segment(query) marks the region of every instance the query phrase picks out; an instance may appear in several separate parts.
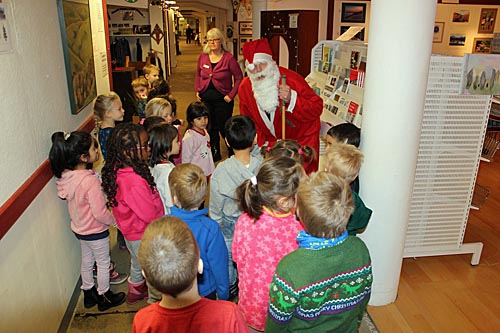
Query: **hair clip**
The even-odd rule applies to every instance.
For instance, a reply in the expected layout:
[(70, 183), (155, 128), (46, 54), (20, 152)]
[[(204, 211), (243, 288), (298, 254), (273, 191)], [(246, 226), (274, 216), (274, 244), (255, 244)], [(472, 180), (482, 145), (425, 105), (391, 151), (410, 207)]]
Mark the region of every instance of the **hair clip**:
[(253, 186), (257, 185), (257, 180), (256, 176), (252, 176), (250, 179), (251, 182)]
[(301, 147), (298, 149), (298, 154), (301, 155), (303, 155), (303, 151)]
[(70, 137), (71, 133), (65, 132), (64, 133), (64, 139), (65, 141)]
[(266, 148), (267, 152), (269, 152), (272, 148), (272, 147), (268, 145)]

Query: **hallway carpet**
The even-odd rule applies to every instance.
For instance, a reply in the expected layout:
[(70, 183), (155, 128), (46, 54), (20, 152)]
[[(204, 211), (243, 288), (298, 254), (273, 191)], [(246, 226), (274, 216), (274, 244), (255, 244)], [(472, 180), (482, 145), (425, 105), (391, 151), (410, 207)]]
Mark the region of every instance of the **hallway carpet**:
[[(73, 314), (67, 323), (62, 322), (60, 333), (92, 333), (96, 332), (119, 333), (125, 333), (132, 332), (132, 324), (135, 313), (140, 309), (148, 305), (146, 301), (139, 302), (133, 305), (123, 304), (104, 312), (98, 311), (97, 306), (87, 310), (83, 305), (83, 293), (80, 292), (80, 282), (74, 290), (78, 299), (75, 305), (71, 305), (69, 310)], [(194, 84), (194, 78), (197, 60), (202, 48), (199, 46), (192, 44), (187, 45), (183, 40), (180, 46), (182, 54), (177, 57), (177, 66), (172, 70), (172, 74), (169, 80), (173, 96), (176, 98), (178, 115), (180, 119), (186, 119), (186, 109), (190, 102), (195, 101)], [(116, 229), (112, 228), (110, 237), (111, 241), (111, 258), (117, 265), (116, 270), (121, 273), (124, 272), (129, 272), (130, 258), (127, 251), (120, 250), (116, 244)], [(374, 333), (379, 331), (367, 313), (363, 319), (360, 331), (362, 333)], [(127, 282), (110, 287), (115, 292), (127, 292)], [(221, 141), (221, 151), (223, 158), (227, 157), (227, 149), (225, 149), (225, 144)], [(234, 114), (238, 114), (239, 101), (236, 97)], [(186, 125), (180, 132), (184, 133)]]

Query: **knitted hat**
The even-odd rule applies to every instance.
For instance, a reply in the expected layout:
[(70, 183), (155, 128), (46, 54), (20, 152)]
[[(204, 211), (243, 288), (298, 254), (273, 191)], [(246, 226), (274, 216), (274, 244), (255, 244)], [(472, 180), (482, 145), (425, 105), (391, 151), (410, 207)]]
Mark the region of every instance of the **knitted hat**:
[(272, 61), (272, 52), (267, 39), (266, 38), (262, 38), (257, 40), (249, 42), (246, 42), (243, 46), (242, 52), (244, 56), (246, 66), (249, 70), (253, 70), (255, 68), (254, 64), (256, 63), (263, 62)]

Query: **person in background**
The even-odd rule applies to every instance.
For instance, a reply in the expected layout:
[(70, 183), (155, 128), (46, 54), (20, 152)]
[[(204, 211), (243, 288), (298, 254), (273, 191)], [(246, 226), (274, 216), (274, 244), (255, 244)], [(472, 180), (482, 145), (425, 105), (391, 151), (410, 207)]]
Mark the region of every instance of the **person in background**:
[(350, 189), (346, 182), (340, 177), (322, 171), (312, 174), (301, 182), (297, 194), (297, 214), (305, 229), (297, 237), (299, 248), (283, 258), (278, 264), (269, 289), (269, 302), (265, 328), (265, 333), (296, 332), (340, 332), (353, 333), (358, 332), (360, 324), (370, 298), (373, 277), (370, 255), (367, 247), (359, 237), (348, 236), (346, 226), (354, 207)]
[(146, 116), (145, 109), (147, 101), (148, 94), (149, 88), (149, 83), (144, 77), (140, 77), (133, 80), (131, 84), (136, 100), (136, 113), (139, 118), (139, 120), (141, 123)]
[(176, 166), (171, 172), (169, 176), (169, 185), (174, 206), (171, 209), (171, 215), (182, 219), (189, 227), (192, 231), (199, 246), (201, 258), (204, 264), (204, 271), (198, 280), (198, 291), (201, 296), (211, 299), (217, 299), (227, 300), (229, 296), (228, 263), (228, 253), (222, 232), (218, 224), (213, 220), (207, 216), (208, 208), (198, 209), (205, 199), (207, 192), (207, 181), (200, 167), (189, 163)]
[(237, 193), (243, 213), (236, 222), (232, 247), (233, 259), (237, 264), (239, 279), (239, 297), (238, 304), (246, 319), (248, 325), (254, 330), (263, 331), (266, 317), (269, 287), (277, 264), (284, 256), (297, 248), (296, 235), (303, 228), (295, 216), (296, 193), (300, 180), (305, 174), (303, 167), (293, 159), (286, 157), (276, 157), (265, 160), (262, 164), (256, 176), (244, 181), (237, 189)]
[[(319, 153), (320, 116), (323, 110), (323, 101), (311, 88), (302, 76), (295, 72), (277, 65), (273, 59), (271, 49), (267, 40), (263, 38), (258, 40), (245, 43), (243, 49), (246, 71), (248, 75), (242, 82), (239, 89), (240, 107), (240, 114), (247, 115), (253, 119), (256, 125), (258, 137), (258, 146), (265, 146), (266, 141), (271, 147), (278, 139), (283, 139), (281, 106), (285, 105), (285, 139), (295, 139), (301, 146), (309, 146)], [(306, 168), (307, 174), (318, 169), (318, 158)], [(282, 75), (286, 75), (286, 84), (283, 80)]]
[(244, 181), (256, 176), (258, 169), (262, 162), (262, 157), (256, 146), (257, 138), (255, 126), (251, 118), (239, 115), (230, 118), (226, 123), (225, 128), (227, 145), (233, 149), (234, 155), (220, 162), (215, 169), (210, 180), (210, 203), (209, 205), (210, 217), (216, 221), (220, 226), (229, 252), (229, 274), (231, 298), (237, 294), (237, 270), (232, 258), (232, 244), (235, 225), (237, 220), (242, 213), (238, 205), (238, 199), (236, 195), (236, 189)]
[(190, 333), (194, 332), (201, 333), (242, 333), (249, 332), (244, 319), (236, 304), (221, 300), (211, 300), (200, 296), (198, 292), (198, 274), (203, 274), (203, 263), (200, 257), (200, 251), (193, 233), (183, 221), (175, 217), (164, 217), (152, 222), (147, 228), (144, 233), (139, 250), (139, 261), (147, 279), (152, 286), (161, 292), (161, 301), (148, 306), (138, 311), (134, 318), (132, 330), (135, 333), (160, 332)]
[(220, 149), (220, 135), (225, 139), (225, 134), (224, 127), (227, 120), (232, 116), (234, 105), (234, 99), (238, 92), (238, 88), (244, 76), (236, 59), (227, 49), (225, 37), (220, 30), (216, 28), (212, 28), (207, 33), (208, 42), (204, 47), (203, 51), (199, 57), (195, 77), (195, 89), (197, 100), (205, 103), (209, 109), (210, 115), (209, 133), (210, 137), (212, 154), (215, 162), (221, 160)]
[[(67, 201), (69, 213), (71, 220), (71, 229), (80, 243), (81, 249), (81, 269), (82, 289), (84, 293), (84, 308), (91, 308), (97, 304), (100, 312), (122, 304), (125, 300), (125, 294), (122, 292), (114, 294), (110, 289), (110, 262), (109, 227), (117, 222), (106, 206), (106, 199), (101, 188), (101, 183), (95, 172), (87, 167), (98, 159), (99, 154), (97, 141), (88, 133), (79, 131), (70, 133), (57, 132), (52, 135), (52, 145), (49, 155), (49, 159), (52, 170), (57, 179), (56, 183), (58, 192), (58, 197)], [(97, 262), (97, 290), (94, 282), (93, 271), (94, 262)]]
[(110, 136), (108, 153), (102, 174), (102, 187), (108, 199), (108, 205), (112, 210), (118, 225), (122, 231), (130, 254), (130, 276), (128, 283), (127, 303), (134, 304), (148, 297), (147, 285), (141, 271), (141, 267), (137, 259), (139, 245), (143, 232), (152, 221), (164, 215), (163, 204), (147, 163), (150, 152), (147, 133), (141, 125), (130, 123), (122, 123), (117, 126)]

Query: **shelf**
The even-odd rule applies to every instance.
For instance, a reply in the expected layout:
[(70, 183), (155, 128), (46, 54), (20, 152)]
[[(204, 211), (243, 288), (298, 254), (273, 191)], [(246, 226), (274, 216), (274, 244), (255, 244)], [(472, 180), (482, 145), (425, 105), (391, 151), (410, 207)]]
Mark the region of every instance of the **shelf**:
[(148, 34), (110, 34), (110, 37), (150, 37), (150, 35)]

